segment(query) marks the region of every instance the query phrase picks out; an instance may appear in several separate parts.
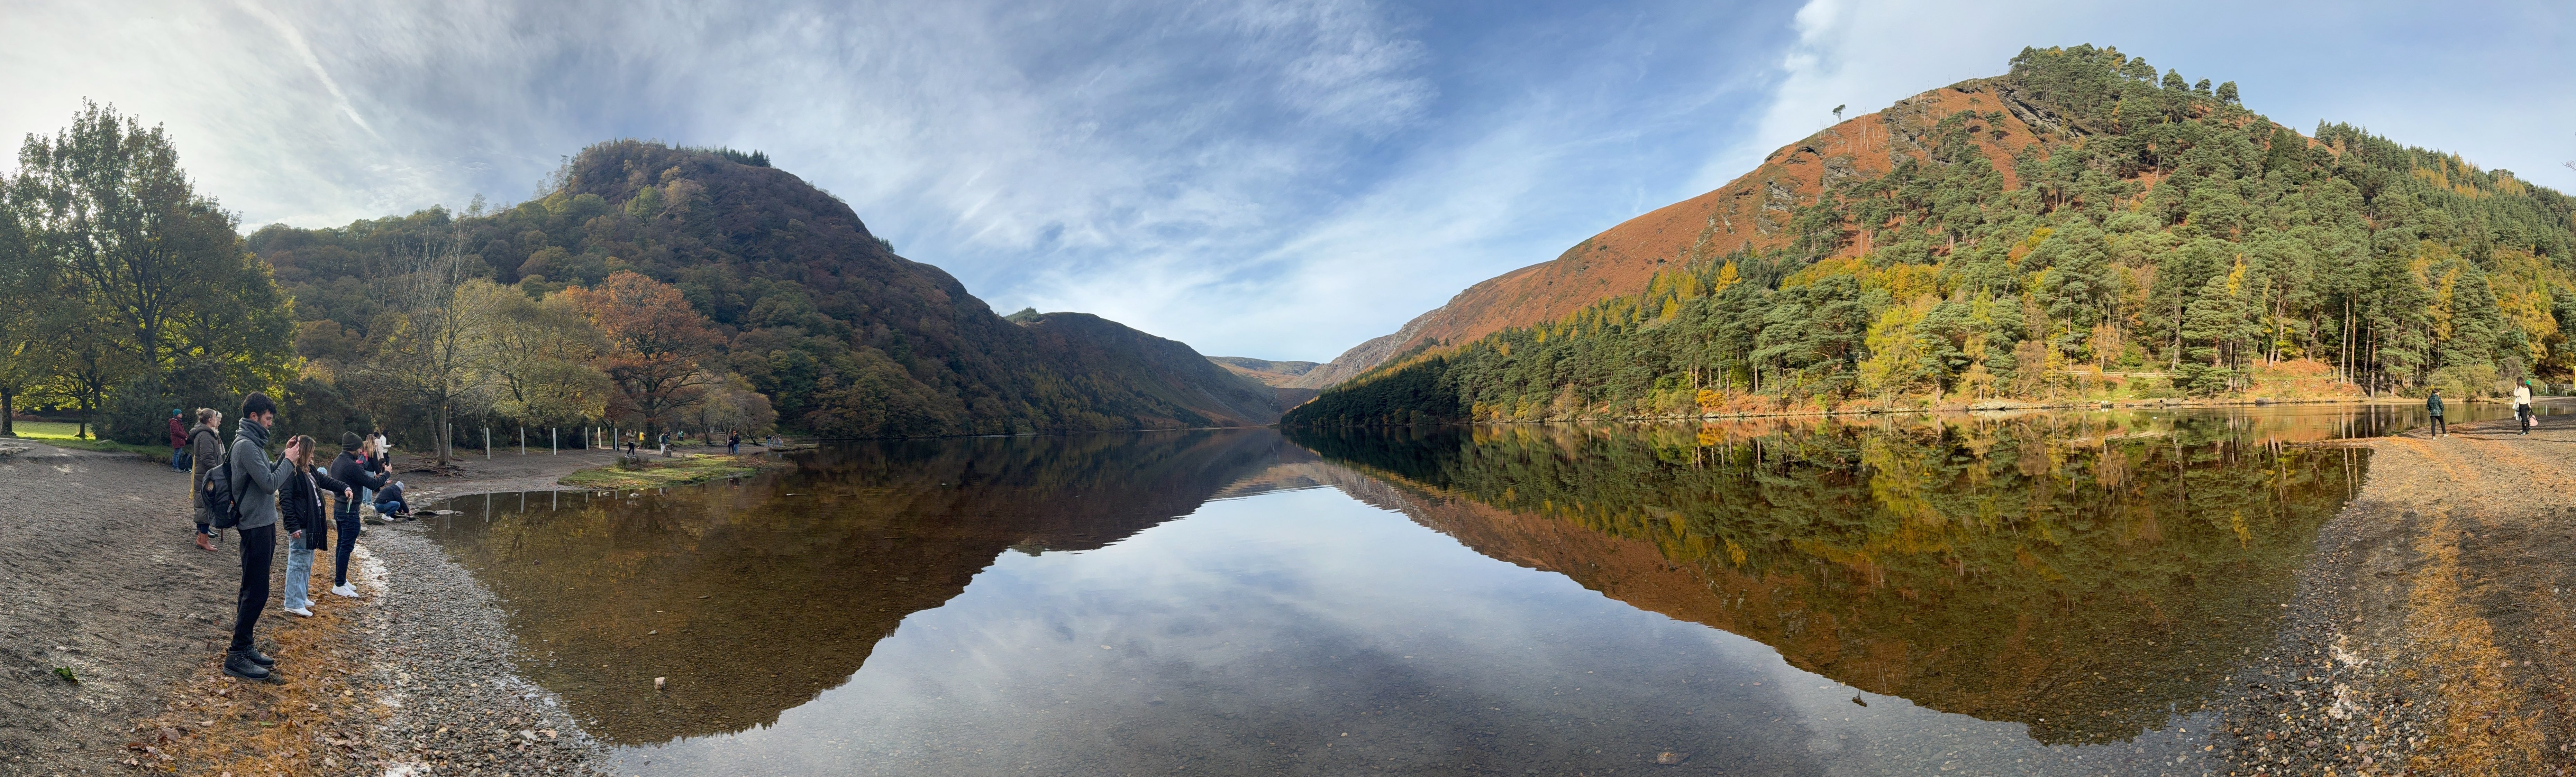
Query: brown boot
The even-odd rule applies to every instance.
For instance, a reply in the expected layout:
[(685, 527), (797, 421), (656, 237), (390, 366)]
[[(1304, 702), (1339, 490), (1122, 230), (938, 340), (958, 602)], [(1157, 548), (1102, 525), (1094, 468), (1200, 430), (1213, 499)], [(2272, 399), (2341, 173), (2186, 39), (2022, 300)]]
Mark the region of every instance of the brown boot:
[(217, 550), (210, 536), (206, 534), (199, 533), (194, 535), (194, 541), (196, 546), (205, 551), (212, 552)]

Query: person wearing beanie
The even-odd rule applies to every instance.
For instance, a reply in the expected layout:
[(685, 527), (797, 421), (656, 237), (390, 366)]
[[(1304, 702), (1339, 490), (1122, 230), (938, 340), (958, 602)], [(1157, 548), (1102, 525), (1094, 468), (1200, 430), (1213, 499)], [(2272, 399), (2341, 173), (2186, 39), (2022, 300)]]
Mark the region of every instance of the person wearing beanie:
[(275, 660), (255, 649), (253, 638), (256, 623), (270, 595), (269, 580), (277, 550), (278, 494), (294, 468), (291, 460), (303, 451), (291, 444), (282, 458), (271, 460), (266, 450), (278, 415), (274, 401), (259, 391), (243, 397), (234, 439), (226, 462), (239, 520), (235, 527), (239, 538), (242, 574), (232, 638), (222, 667), (225, 674), (251, 680), (272, 680)]
[[(384, 469), (370, 461), (365, 439), (354, 433), (344, 432), (341, 438), (342, 451), (327, 468), (330, 478), (358, 492), (383, 488), (385, 481)], [(334, 503), (335, 522), (338, 533), (338, 542), (334, 549), (334, 585), (330, 591), (337, 595), (354, 598), (359, 595), (346, 579), (349, 559), (362, 528), (359, 509), (363, 502), (351, 492), (344, 492)]]

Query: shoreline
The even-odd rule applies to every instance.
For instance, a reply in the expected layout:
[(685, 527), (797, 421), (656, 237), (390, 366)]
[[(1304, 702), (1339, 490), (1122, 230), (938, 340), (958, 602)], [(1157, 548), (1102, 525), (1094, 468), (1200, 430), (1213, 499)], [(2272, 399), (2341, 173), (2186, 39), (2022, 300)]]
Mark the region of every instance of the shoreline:
[(2345, 508), (2321, 528), (2294, 599), (2284, 606), (2272, 646), (2234, 674), (2235, 694), (2219, 700), (2226, 724), (2215, 745), (2236, 770), (2230, 773), (2447, 774), (2545, 774), (2576, 767), (2576, 754), (2564, 750), (2576, 736), (2576, 712), (2567, 703), (2576, 685), (2576, 648), (2561, 637), (2576, 627), (2576, 561), (2576, 461), (2576, 427), (2563, 424), (2518, 436), (2508, 420), (2456, 424), (2450, 437), (2435, 439), (2417, 431), (2362, 441), (2373, 451), (2363, 486)]
[[(325, 555), (314, 620), (284, 615), (274, 598), (261, 623), (262, 648), (280, 657), (284, 684), (246, 683), (215, 673), (238, 556), (187, 547), (183, 514), (174, 500), (105, 533), (156, 531), (155, 540), (89, 560), (111, 577), (162, 574), (176, 586), (167, 598), (109, 606), (117, 620), (75, 623), (87, 635), (28, 633), (30, 594), (54, 598), (74, 567), (8, 569), (28, 579), (0, 603), (0, 657), (64, 663), (83, 681), (60, 684), (22, 668), (0, 679), (44, 691), (31, 711), (0, 702), (0, 773), (73, 773), (133, 762), (147, 770), (384, 774), (605, 773), (614, 760), (553, 695), (518, 672), (525, 655), (493, 594), (440, 550), (417, 520), (369, 526), (355, 563), (363, 600), (329, 596)], [(2576, 423), (2560, 422), (2520, 437), (2503, 421), (2456, 424), (2450, 439), (2408, 434), (2346, 441), (2372, 450), (2366, 477), (2342, 510), (2320, 528), (2267, 647), (2256, 648), (2207, 705), (2223, 722), (2208, 742), (2239, 773), (2539, 773), (2576, 764), (2561, 744), (2576, 740), (2576, 649), (2557, 638), (2576, 629), (2576, 444)], [(40, 448), (0, 460), (0, 500), (62, 499), (26, 487), (71, 488), (84, 499), (136, 500), (185, 477), (129, 456)], [(605, 451), (463, 461), (461, 477), (419, 477), (413, 492), (421, 503), (483, 493), (546, 489), (571, 472), (612, 463), (615, 454)], [(0, 528), (43, 533), (57, 516), (0, 504)], [(89, 709), (36, 740), (9, 736), (39, 722), (25, 712), (53, 715)], [(51, 658), (30, 654), (34, 641), (60, 645)], [(100, 531), (63, 526), (61, 543)], [(125, 639), (119, 628), (168, 639)], [(70, 612), (102, 606), (73, 600)]]
[[(18, 537), (0, 557), (0, 686), (0, 773), (66, 774), (132, 771), (253, 774), (595, 773), (601, 751), (545, 692), (517, 673), (521, 654), (497, 601), (410, 522), (368, 523), (352, 557), (351, 579), (362, 598), (331, 596), (331, 556), (317, 552), (311, 619), (282, 611), (285, 545), (281, 537), (255, 642), (279, 661), (276, 682), (246, 682), (219, 674), (239, 574), (238, 533), (224, 532), (221, 553), (206, 553), (190, 544), (186, 475), (128, 454), (81, 451), (21, 440), (30, 450), (0, 459), (0, 529)], [(614, 460), (606, 450), (460, 460), (454, 475), (405, 473), (415, 502), (486, 491), (550, 489), (566, 473)], [(61, 508), (75, 503), (108, 509), (75, 518)], [(70, 668), (79, 682), (55, 678), (49, 668)]]

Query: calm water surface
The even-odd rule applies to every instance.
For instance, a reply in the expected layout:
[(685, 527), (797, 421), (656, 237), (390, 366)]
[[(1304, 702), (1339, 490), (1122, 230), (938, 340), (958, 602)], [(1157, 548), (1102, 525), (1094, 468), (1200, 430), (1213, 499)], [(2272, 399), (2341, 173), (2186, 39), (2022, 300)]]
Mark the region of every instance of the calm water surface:
[(2300, 408), (1637, 426), (1523, 426), (1375, 432), (1226, 431), (885, 442), (818, 451), (799, 470), (658, 493), (538, 492), (458, 498), (427, 525), (443, 546), (505, 601), (533, 677), (619, 753), (622, 774), (1358, 773), (1655, 774), (2201, 773), (2202, 728), (2229, 672), (2264, 646), (2317, 529), (2358, 488), (2368, 454), (2330, 441), (2407, 429), (2421, 419), (2405, 408)]

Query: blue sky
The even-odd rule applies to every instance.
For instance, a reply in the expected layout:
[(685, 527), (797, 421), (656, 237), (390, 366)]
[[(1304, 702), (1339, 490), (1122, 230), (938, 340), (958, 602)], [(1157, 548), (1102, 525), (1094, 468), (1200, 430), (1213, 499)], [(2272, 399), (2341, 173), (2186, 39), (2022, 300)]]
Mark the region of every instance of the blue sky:
[(486, 196), (500, 203), (527, 199), (562, 158), (589, 143), (623, 136), (764, 150), (782, 167), (840, 196), (907, 257), (945, 267), (996, 308), (1092, 311), (1218, 354), (1321, 361), (1437, 305), (1472, 282), (1541, 260), (1621, 220), (1724, 184), (1773, 148), (1827, 125), (1837, 103), (1861, 113), (1957, 80), (1998, 73), (2022, 45), (2110, 44), (2193, 78), (2239, 81), (2249, 107), (2297, 128), (2339, 120), (2575, 190), (2576, 90), (2575, 10), (2563, 4), (2227, 3), (1654, 2), (1368, 2), (1364, 0), (824, 3), (726, 4), (473, 1), (441, 4), (279, 2), (55, 3), (0, 0), (14, 45), (0, 49), (0, 133), (53, 132), (88, 96), (170, 127), (198, 184), (251, 224), (329, 225)]

